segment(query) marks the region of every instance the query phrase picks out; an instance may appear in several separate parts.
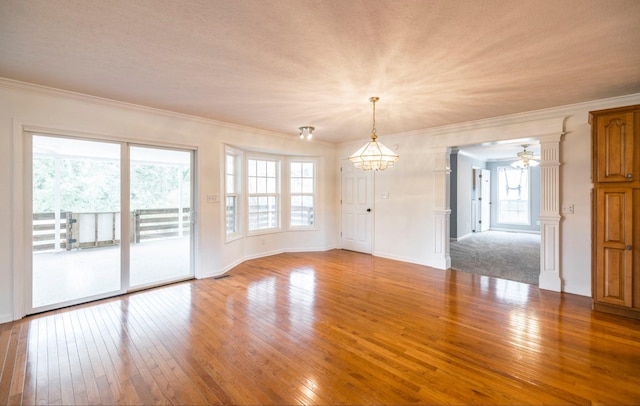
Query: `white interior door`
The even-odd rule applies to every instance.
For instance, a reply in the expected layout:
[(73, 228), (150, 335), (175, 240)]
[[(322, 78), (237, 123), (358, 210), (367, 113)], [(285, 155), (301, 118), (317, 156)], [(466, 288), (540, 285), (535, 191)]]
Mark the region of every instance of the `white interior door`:
[(341, 183), (342, 187), (341, 202), (341, 217), (342, 221), (341, 240), (341, 248), (366, 253), (372, 254), (373, 213), (373, 172), (356, 169), (351, 162), (347, 160), (343, 160), (341, 170)]
[(481, 169), (477, 171), (479, 178), (477, 183), (480, 187), (480, 191), (478, 200), (479, 204), (479, 224), (476, 229), (480, 231), (488, 231), (490, 228), (490, 219), (491, 221), (490, 212), (490, 198), (491, 185), (490, 182), (490, 170)]

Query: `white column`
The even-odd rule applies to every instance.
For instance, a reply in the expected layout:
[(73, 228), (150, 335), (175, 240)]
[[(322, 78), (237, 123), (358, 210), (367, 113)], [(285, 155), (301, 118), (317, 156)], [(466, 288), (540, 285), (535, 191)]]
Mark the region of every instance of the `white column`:
[(561, 134), (540, 137), (541, 151), (541, 209), (540, 213), (541, 251), (540, 265), (539, 288), (560, 292), (562, 288), (559, 248), (560, 244), (560, 219), (559, 178), (560, 163), (559, 159)]
[(433, 207), (434, 225), (434, 250), (433, 255), (435, 262), (435, 267), (448, 270), (451, 266), (450, 247), (450, 200), (450, 148), (444, 148), (431, 154), (434, 164), (433, 176), (434, 184), (434, 203)]

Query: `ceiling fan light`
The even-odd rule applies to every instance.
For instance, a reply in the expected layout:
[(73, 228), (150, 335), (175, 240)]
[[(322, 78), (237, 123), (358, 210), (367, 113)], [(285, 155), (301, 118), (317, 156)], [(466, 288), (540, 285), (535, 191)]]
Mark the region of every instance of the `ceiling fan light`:
[(517, 160), (510, 164), (513, 168), (526, 169), (524, 168), (539, 166), (540, 162), (534, 159), (533, 160), (534, 156), (533, 152), (526, 149), (529, 145), (524, 143), (523, 147), (523, 151), (517, 153), (518, 160)]

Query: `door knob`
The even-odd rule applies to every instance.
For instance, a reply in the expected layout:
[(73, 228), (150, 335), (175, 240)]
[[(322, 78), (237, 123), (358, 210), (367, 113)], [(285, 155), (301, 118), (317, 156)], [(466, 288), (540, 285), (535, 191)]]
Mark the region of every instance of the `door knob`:
[(371, 212), (371, 208), (369, 208), (368, 207), (367, 212)]
[(632, 173), (628, 173), (626, 176), (626, 178), (631, 179), (632, 179), (633, 176)]
[(626, 250), (630, 250), (628, 251), (632, 250), (632, 246), (631, 245), (627, 245), (626, 248)]

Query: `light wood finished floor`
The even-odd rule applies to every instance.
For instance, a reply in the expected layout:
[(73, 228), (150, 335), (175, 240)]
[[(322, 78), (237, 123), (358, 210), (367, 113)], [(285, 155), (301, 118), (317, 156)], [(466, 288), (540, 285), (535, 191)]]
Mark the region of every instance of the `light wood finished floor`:
[(640, 321), (591, 312), (589, 298), (540, 290), (533, 286), (454, 271), (447, 272), (346, 251), (334, 250), (322, 253), (283, 254), (249, 261), (233, 269), (227, 278), (192, 281), (38, 315), (0, 326), (0, 404), (27, 404), (391, 404), (544, 404), (640, 404)]

